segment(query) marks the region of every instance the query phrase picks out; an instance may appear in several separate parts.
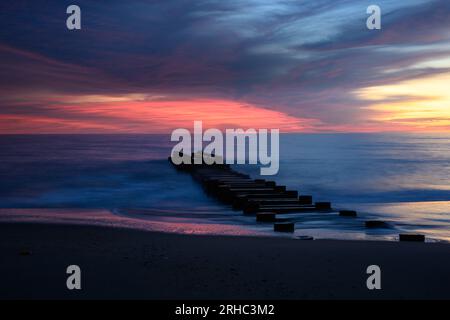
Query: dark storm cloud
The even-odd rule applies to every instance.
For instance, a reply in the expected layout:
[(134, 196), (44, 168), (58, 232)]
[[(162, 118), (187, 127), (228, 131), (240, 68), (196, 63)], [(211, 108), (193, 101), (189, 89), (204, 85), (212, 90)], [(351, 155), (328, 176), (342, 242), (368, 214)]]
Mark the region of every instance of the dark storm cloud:
[[(448, 56), (450, 49), (449, 29), (450, 25), (450, 4), (447, 0), (376, 1), (382, 7), (382, 31), (366, 30), (366, 8), (373, 2), (352, 0), (332, 1), (217, 0), (213, 1), (146, 1), (142, 0), (120, 1), (53, 1), (18, 1), (0, 4), (0, 18), (3, 26), (0, 32), (0, 91), (4, 94), (1, 102), (5, 107), (8, 99), (17, 99), (17, 95), (38, 92), (69, 94), (107, 94), (112, 95), (129, 93), (160, 94), (182, 97), (212, 97), (246, 101), (304, 118), (318, 119), (328, 124), (344, 124), (364, 119), (367, 111), (360, 108), (362, 102), (356, 99), (352, 92), (362, 87), (378, 85), (448, 71), (446, 68), (409, 68), (419, 62)], [(82, 30), (73, 32), (65, 29), (66, 7), (74, 3), (82, 8)]]

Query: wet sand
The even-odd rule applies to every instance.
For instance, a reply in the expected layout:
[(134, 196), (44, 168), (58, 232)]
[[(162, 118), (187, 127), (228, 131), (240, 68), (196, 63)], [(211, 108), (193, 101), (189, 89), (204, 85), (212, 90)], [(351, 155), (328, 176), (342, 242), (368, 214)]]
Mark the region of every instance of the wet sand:
[[(450, 298), (450, 245), (443, 243), (411, 243), (321, 240), (307, 241), (279, 238), (183, 235), (98, 226), (1, 222), (0, 227), (0, 298), (43, 299), (51, 298), (68, 299), (78, 298), (83, 299), (272, 299), (401, 299), (414, 298), (437, 299)], [(82, 272), (82, 291), (70, 291), (66, 289), (66, 267), (72, 264), (80, 265)], [(382, 289), (371, 291), (366, 288), (366, 267), (372, 264), (380, 265), (382, 272)]]

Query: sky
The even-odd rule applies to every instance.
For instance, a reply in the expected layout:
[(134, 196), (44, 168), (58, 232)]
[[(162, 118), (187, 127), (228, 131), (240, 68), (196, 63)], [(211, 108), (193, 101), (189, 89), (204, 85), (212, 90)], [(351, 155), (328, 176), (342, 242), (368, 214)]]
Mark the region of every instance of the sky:
[[(450, 0), (334, 0), (194, 0), (122, 0), (96, 1), (72, 0), (24, 1), (0, 1), (0, 133), (165, 133), (177, 128), (192, 128), (194, 119), (203, 121), (204, 127), (227, 128), (278, 128), (283, 132), (382, 132), (403, 131), (450, 132)], [(76, 3), (81, 9), (81, 30), (67, 30), (66, 25), (66, 7)], [(366, 27), (367, 7), (373, 3), (381, 7), (381, 30), (370, 30)]]

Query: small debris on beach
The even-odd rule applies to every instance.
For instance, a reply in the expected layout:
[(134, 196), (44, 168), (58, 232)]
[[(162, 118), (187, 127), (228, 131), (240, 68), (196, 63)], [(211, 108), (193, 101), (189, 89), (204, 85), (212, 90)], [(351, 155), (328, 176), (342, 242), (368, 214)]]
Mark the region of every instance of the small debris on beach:
[(22, 250), (18, 253), (22, 256), (28, 256), (32, 254), (32, 251), (31, 250), (23, 249), (25, 250)]

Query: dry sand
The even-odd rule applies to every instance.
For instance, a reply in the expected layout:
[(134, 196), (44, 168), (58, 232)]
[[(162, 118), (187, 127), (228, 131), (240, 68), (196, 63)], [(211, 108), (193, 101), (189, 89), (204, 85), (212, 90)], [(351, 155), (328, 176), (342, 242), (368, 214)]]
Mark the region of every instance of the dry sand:
[[(18, 223), (0, 223), (0, 298), (71, 298), (90, 299), (94, 298), (167, 299), (336, 299), (445, 298), (450, 299), (450, 245), (443, 243), (412, 243), (320, 240), (308, 241), (278, 238), (237, 237), (225, 236), (198, 236), (158, 233), (145, 231), (95, 226)], [(82, 291), (70, 291), (66, 289), (66, 267), (72, 264), (80, 265), (82, 272)], [(366, 267), (372, 264), (380, 265), (382, 272), (382, 290), (369, 291), (366, 287)]]

